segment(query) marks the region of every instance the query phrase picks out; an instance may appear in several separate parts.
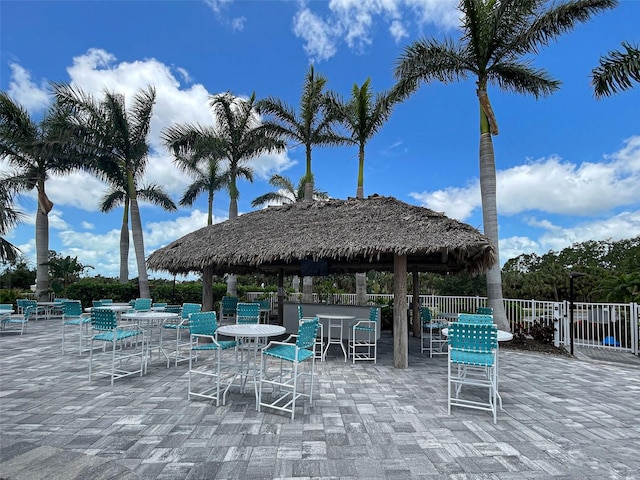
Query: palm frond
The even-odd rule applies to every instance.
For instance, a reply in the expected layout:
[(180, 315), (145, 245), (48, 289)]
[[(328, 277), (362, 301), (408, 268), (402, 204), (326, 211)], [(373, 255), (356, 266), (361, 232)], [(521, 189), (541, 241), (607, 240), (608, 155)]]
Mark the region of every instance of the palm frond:
[(591, 83), (593, 87), (596, 98), (602, 98), (633, 87), (632, 81), (640, 82), (640, 51), (637, 45), (632, 45), (623, 41), (622, 46), (625, 50), (624, 52), (616, 51), (610, 51), (607, 55), (600, 58), (600, 65), (592, 71), (592, 78)]

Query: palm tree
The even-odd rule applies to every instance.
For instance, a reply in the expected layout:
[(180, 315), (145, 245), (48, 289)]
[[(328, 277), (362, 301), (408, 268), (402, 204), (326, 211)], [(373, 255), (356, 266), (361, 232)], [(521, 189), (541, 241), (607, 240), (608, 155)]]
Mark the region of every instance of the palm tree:
[(49, 230), (48, 215), (54, 205), (46, 194), (45, 184), (51, 173), (64, 174), (78, 168), (83, 168), (83, 164), (71, 149), (66, 141), (64, 127), (68, 114), (58, 102), (52, 105), (39, 123), (32, 119), (24, 108), (12, 100), (6, 92), (0, 92), (0, 156), (8, 160), (9, 165), (16, 169), (15, 175), (4, 179), (6, 189), (7, 184), (18, 191), (37, 190), (37, 201), (35, 237), (36, 241), (36, 295), (38, 299), (45, 299), (49, 289), (49, 269), (48, 262)]
[[(395, 72), (398, 93), (406, 97), (419, 87), (419, 83), (435, 80), (447, 83), (472, 76), (476, 78), (476, 93), (480, 108), (480, 178), (484, 231), (494, 245), (499, 259), (495, 160), (492, 135), (498, 135), (498, 125), (488, 97), (487, 86), (492, 83), (505, 91), (533, 95), (537, 98), (549, 95), (560, 87), (560, 82), (551, 78), (546, 71), (533, 69), (528, 56), (535, 54), (552, 39), (572, 29), (577, 23), (587, 21), (592, 15), (617, 6), (617, 0), (569, 0), (551, 4), (544, 0), (462, 0), (459, 5), (462, 12), (462, 36), (460, 41), (427, 39), (418, 40), (405, 49), (396, 66)], [(503, 304), (500, 265), (498, 260), (487, 273), (487, 295), (498, 325), (502, 329), (509, 328)]]
[(371, 82), (369, 78), (360, 87), (355, 83), (352, 88), (351, 97), (347, 103), (332, 91), (327, 95), (329, 108), (332, 117), (350, 131), (346, 141), (358, 146), (358, 172), (356, 198), (364, 198), (364, 173), (365, 147), (367, 143), (384, 125), (391, 115), (396, 99), (396, 91), (378, 93), (374, 96), (370, 86)]
[[(197, 197), (203, 193), (207, 193), (207, 225), (213, 225), (213, 204), (216, 191), (229, 187), (229, 172), (220, 170), (222, 157), (219, 139), (214, 132), (208, 132), (198, 125), (177, 125), (163, 130), (163, 141), (167, 148), (173, 152), (176, 165), (192, 177), (193, 181), (185, 190), (179, 203), (184, 206), (193, 205)], [(203, 310), (210, 312), (213, 308), (213, 275), (208, 266), (203, 272), (202, 278), (203, 292)]]
[[(277, 174), (273, 174), (269, 180), (269, 184), (276, 188), (276, 191), (266, 193), (256, 198), (252, 201), (251, 206), (254, 208), (269, 204), (283, 204), (299, 202), (304, 200), (306, 181), (306, 176), (303, 176), (299, 181), (296, 187), (290, 178)], [(328, 199), (328, 194), (314, 188), (313, 197), (314, 200), (324, 200)]]
[[(22, 221), (24, 214), (13, 207), (13, 199), (17, 186), (10, 183), (10, 177), (4, 174), (0, 180), (0, 235), (4, 235)], [(11, 262), (15, 261), (20, 251), (17, 247), (4, 238), (0, 236), (0, 261), (5, 262)]]
[[(55, 95), (59, 102), (73, 110), (75, 122), (75, 136), (88, 159), (92, 162), (99, 176), (112, 185), (124, 185), (131, 217), (131, 226), (138, 271), (140, 298), (151, 298), (145, 258), (143, 233), (138, 202), (138, 182), (144, 174), (147, 165), (149, 148), (147, 141), (156, 93), (153, 87), (141, 90), (134, 95), (132, 107), (127, 111), (123, 95), (105, 91), (103, 100), (98, 101), (81, 90), (67, 85), (54, 85)], [(121, 249), (123, 245), (121, 236)]]
[(621, 53), (620, 51), (610, 51), (607, 56), (600, 57), (600, 65), (592, 71), (592, 84), (596, 98), (601, 98), (622, 91), (632, 88), (632, 79), (636, 82), (640, 82), (640, 51), (637, 47), (623, 41), (622, 46), (626, 51)]
[(258, 102), (258, 109), (261, 114), (273, 115), (274, 119), (265, 121), (263, 126), (278, 135), (290, 139), (296, 145), (304, 145), (306, 162), (305, 187), (305, 201), (312, 201), (314, 192), (312, 166), (312, 146), (317, 145), (339, 145), (344, 143), (344, 138), (336, 134), (331, 128), (333, 121), (326, 113), (325, 109), (326, 101), (323, 93), (327, 80), (324, 76), (316, 75), (314, 67), (310, 66), (305, 81), (300, 101), (300, 111), (297, 115), (295, 110), (278, 99), (273, 97), (269, 97)]
[[(229, 219), (235, 219), (238, 215), (238, 197), (237, 178), (242, 177), (253, 182), (253, 171), (250, 167), (245, 165), (248, 161), (264, 154), (280, 152), (286, 148), (285, 142), (281, 138), (278, 132), (265, 128), (262, 124), (256, 108), (256, 98), (254, 92), (249, 99), (244, 99), (227, 92), (210, 97), (210, 103), (215, 119), (215, 125), (209, 138), (216, 146), (217, 154), (228, 161), (228, 189), (230, 198)], [(227, 281), (227, 288), (230, 295), (235, 296), (237, 292), (235, 275), (229, 275)]]
[[(129, 196), (127, 192), (128, 182), (126, 173), (119, 170), (106, 172), (106, 179), (110, 186), (108, 190), (101, 199), (99, 206), (100, 212), (109, 212), (121, 205), (123, 206), (123, 212), (120, 237), (120, 272), (119, 283), (126, 284), (129, 280), (128, 264), (129, 246), (129, 217), (130, 205)], [(136, 193), (137, 198), (159, 206), (167, 211), (176, 211), (177, 209), (173, 201), (161, 186), (154, 184), (140, 186)], [(142, 170), (135, 173), (136, 181), (133, 183), (137, 184), (144, 173)]]
[[(358, 146), (358, 170), (356, 198), (364, 198), (364, 172), (365, 150), (366, 143), (378, 132), (389, 118), (396, 100), (394, 92), (385, 92), (379, 93), (374, 97), (370, 87), (370, 77), (360, 87), (356, 84), (353, 85), (350, 99), (347, 103), (334, 93), (328, 93), (328, 107), (332, 117), (346, 127), (349, 132), (348, 142)], [(367, 299), (366, 284), (367, 280), (366, 273), (356, 273), (356, 301), (358, 305), (366, 305)]]

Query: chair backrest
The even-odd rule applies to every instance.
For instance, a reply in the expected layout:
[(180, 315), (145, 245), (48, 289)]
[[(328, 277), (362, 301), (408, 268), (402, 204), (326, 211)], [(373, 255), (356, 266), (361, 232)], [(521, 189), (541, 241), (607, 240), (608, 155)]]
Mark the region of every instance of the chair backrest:
[(299, 323), (298, 331), (298, 335), (296, 340), (296, 344), (299, 348), (303, 348), (313, 350), (316, 340), (317, 332), (319, 321), (318, 316), (311, 319), (305, 320)]
[(91, 322), (94, 330), (99, 330), (103, 331), (112, 330), (117, 327), (117, 321), (116, 312), (110, 309), (104, 308), (93, 308), (91, 314)]
[(0, 304), (0, 310), (9, 310), (13, 308), (12, 304)]
[(98, 308), (103, 306), (103, 301), (101, 300), (92, 300), (92, 307), (94, 308)]
[(478, 307), (476, 310), (476, 314), (485, 315), (493, 315), (493, 308), (489, 307)]
[(264, 300), (254, 299), (253, 302), (254, 303), (258, 304), (260, 309), (264, 310), (265, 309), (269, 309), (271, 308), (270, 301), (268, 300)]
[(476, 324), (456, 322), (448, 327), (447, 341), (450, 349), (457, 350), (471, 354), (476, 353), (489, 353), (496, 349), (498, 345), (497, 336), (497, 326), (490, 324)]
[(100, 303), (101, 301), (103, 305), (109, 305), (113, 304), (113, 300), (111, 299), (100, 299)]
[(190, 315), (189, 320), (190, 335), (214, 335), (218, 327), (216, 311), (208, 311), (206, 312), (195, 312)]
[(233, 316), (236, 312), (236, 307), (238, 302), (238, 298), (229, 296), (223, 296), (221, 303), (221, 314), (227, 316)]
[(28, 299), (24, 299), (22, 302), (23, 309), (29, 306), (34, 306), (32, 307), (37, 308), (37, 301), (35, 300)]
[(297, 305), (297, 309), (299, 321), (300, 320), (303, 318), (303, 312), (302, 305)]
[(80, 300), (68, 300), (62, 303), (62, 311), (63, 317), (79, 317), (83, 314)]
[(379, 319), (379, 311), (380, 311), (378, 307), (370, 307), (369, 320), (369, 321), (373, 322), (377, 322)]
[(236, 324), (258, 324), (260, 317), (260, 311), (259, 313), (260, 306), (256, 303), (238, 303), (236, 309)]
[(458, 323), (475, 324), (489, 324), (489, 325), (493, 324), (493, 315), (484, 315), (476, 314), (462, 313), (458, 315)]
[(191, 314), (196, 313), (201, 311), (201, 304), (189, 303), (183, 303), (181, 310), (181, 315), (183, 319), (189, 319)]
[(137, 299), (136, 299), (133, 306), (134, 310), (141, 312), (145, 311), (149, 311), (151, 309), (152, 301), (151, 299), (145, 298), (139, 298)]
[(23, 316), (24, 320), (28, 321), (30, 319), (31, 315), (35, 314), (37, 309), (37, 304), (36, 306), (32, 305), (27, 305), (23, 307)]
[(182, 308), (182, 306), (180, 305), (166, 305), (164, 311), (168, 313), (174, 313), (181, 314)]
[(166, 302), (156, 302), (152, 304), (153, 307), (166, 308), (167, 304)]
[(421, 306), (420, 309), (420, 316), (422, 325), (431, 323), (432, 320), (431, 311), (429, 307), (425, 307)]

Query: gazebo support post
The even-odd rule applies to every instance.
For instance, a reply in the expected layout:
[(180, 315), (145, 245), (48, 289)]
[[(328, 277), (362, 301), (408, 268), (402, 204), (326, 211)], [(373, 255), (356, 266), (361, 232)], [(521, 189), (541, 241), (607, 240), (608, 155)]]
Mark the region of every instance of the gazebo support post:
[(412, 329), (414, 337), (420, 337), (421, 335), (420, 301), (419, 293), (420, 291), (419, 276), (418, 271), (416, 266), (412, 271), (412, 281), (413, 279), (412, 294), (413, 299), (412, 306), (412, 319), (413, 325)]
[(283, 320), (284, 312), (284, 274), (283, 269), (278, 269), (278, 289), (277, 293), (278, 303), (278, 325), (284, 325), (284, 318)]
[(394, 353), (394, 367), (403, 369), (408, 367), (408, 338), (407, 315), (407, 259), (406, 255), (402, 255), (394, 254), (394, 302), (393, 319)]
[(213, 266), (205, 266), (202, 272), (202, 311), (213, 311)]

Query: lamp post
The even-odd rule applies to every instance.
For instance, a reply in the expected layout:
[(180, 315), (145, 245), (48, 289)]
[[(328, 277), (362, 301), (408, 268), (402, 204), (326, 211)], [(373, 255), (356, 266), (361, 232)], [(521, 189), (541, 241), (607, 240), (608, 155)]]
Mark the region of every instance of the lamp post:
[(570, 291), (569, 293), (570, 299), (570, 354), (573, 355), (574, 353), (573, 329), (574, 321), (573, 323), (574, 317), (574, 278), (579, 277), (587, 275), (580, 272), (570, 272), (569, 276), (570, 280)]

